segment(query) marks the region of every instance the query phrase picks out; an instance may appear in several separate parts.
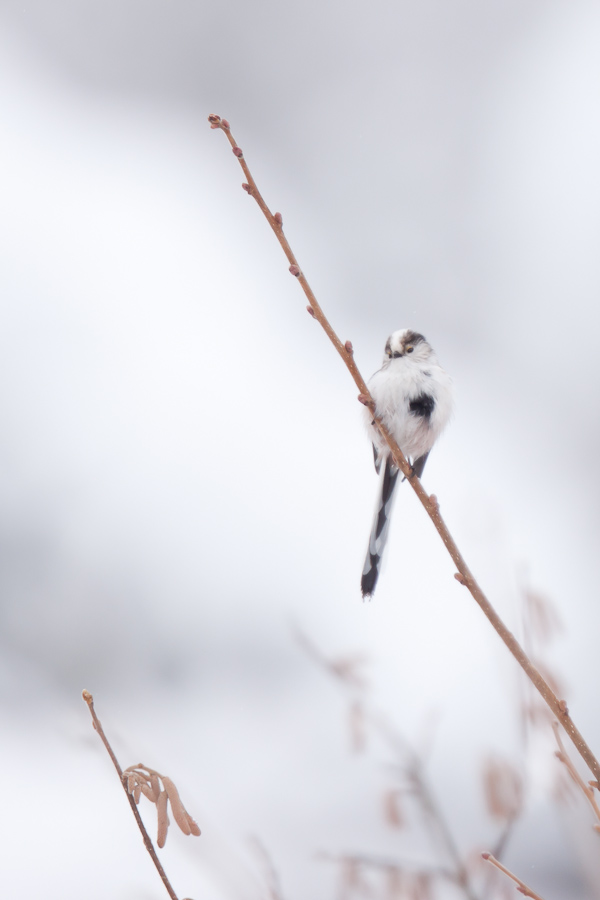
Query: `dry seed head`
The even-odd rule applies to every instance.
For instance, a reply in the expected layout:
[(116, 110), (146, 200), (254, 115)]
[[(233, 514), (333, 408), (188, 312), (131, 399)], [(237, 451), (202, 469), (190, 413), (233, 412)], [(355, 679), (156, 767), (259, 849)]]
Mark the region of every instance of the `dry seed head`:
[(169, 822), (167, 811), (168, 796), (166, 791), (161, 791), (156, 804), (157, 808), (158, 827), (157, 832), (157, 846), (162, 849), (165, 846)]
[(153, 772), (150, 775), (150, 786), (152, 790), (153, 795), (153, 802), (157, 801), (160, 791), (160, 785), (158, 775)]
[[(201, 832), (199, 827), (193, 818), (185, 810), (178, 791), (172, 780), (166, 776), (161, 775), (143, 764), (127, 768), (123, 775), (128, 791), (133, 797), (137, 805), (142, 792), (147, 799), (156, 804), (158, 821), (158, 834), (157, 841), (159, 848), (165, 845), (169, 823), (168, 810), (169, 801), (176, 822), (184, 834), (199, 836)], [(161, 789), (161, 780), (165, 789)]]
[(353, 750), (358, 753), (363, 752), (366, 746), (366, 734), (364, 710), (361, 702), (357, 700), (352, 703), (349, 710), (349, 721), (351, 744)]
[(154, 793), (149, 785), (145, 783), (140, 785), (141, 791), (144, 795), (150, 802), (155, 803), (157, 799), (158, 795), (155, 796)]
[(386, 874), (385, 897), (389, 900), (403, 900), (406, 896), (404, 889), (404, 879), (402, 870), (395, 866), (389, 866), (386, 870)]
[(416, 873), (412, 878), (411, 890), (409, 895), (412, 900), (431, 900), (432, 896), (431, 887), (431, 879), (429, 874), (421, 872), (422, 873)]
[(394, 828), (400, 829), (404, 827), (405, 822), (400, 803), (400, 792), (397, 788), (386, 791), (383, 797), (383, 807), (384, 817), (387, 824)]
[(513, 766), (509, 762), (491, 759), (485, 764), (483, 776), (485, 797), (489, 813), (495, 818), (506, 821), (513, 819), (521, 812), (523, 800), (523, 786), (521, 777)]
[(536, 638), (543, 643), (548, 643), (555, 635), (563, 630), (563, 625), (554, 605), (546, 596), (536, 591), (525, 589), (524, 594), (524, 599), (532, 630)]

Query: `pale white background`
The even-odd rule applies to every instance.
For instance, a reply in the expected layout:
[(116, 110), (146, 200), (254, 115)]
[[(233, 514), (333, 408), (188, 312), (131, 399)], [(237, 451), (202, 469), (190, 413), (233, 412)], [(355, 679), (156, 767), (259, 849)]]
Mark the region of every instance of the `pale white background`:
[(598, 557), (598, 330), (600, 206), (600, 8), (593, 2), (438, 0), (360, 4), (333, 3), (52, 0), (22, 3), (5, 0), (0, 8), (0, 483), (2, 895), (15, 897), (151, 900), (164, 896), (79, 694), (89, 688), (123, 765), (143, 760), (173, 777), (204, 832), (198, 840), (170, 832), (163, 858), (180, 897), (242, 900), (261, 896), (260, 869), (247, 838), (258, 835), (275, 861), (287, 900), (336, 897), (336, 871), (317, 857), (319, 851), (385, 853), (418, 863), (432, 858), (418, 830), (390, 833), (380, 814), (380, 793), (392, 784), (391, 755), (376, 743), (359, 758), (350, 751), (345, 696), (303, 655), (292, 634), (300, 626), (328, 656), (364, 652), (374, 699), (415, 745), (434, 723), (428, 772), (463, 852), (488, 848), (497, 832), (485, 814), (479, 773), (487, 754), (503, 754), (524, 766), (529, 778), (528, 807), (508, 849), (507, 861), (549, 900), (599, 897), (587, 810), (561, 811), (549, 797), (556, 772), (549, 738), (521, 756), (516, 668), (464, 590), (430, 524), (405, 485), (397, 505), (386, 567), (374, 602), (364, 606), (357, 589), (377, 486), (352, 381), (314, 322), (269, 228), (240, 186), (243, 177), (224, 137), (205, 124), (210, 111), (227, 116), (270, 205), (279, 211), (303, 269), (343, 340), (350, 338), (365, 376), (378, 367), (387, 334), (406, 325), (425, 332), (457, 384), (456, 418), (429, 461), (425, 478), (473, 569), (511, 627), (520, 633), (519, 586), (524, 578), (552, 598), (566, 627), (546, 659), (562, 677), (571, 711), (593, 747), (600, 751), (597, 711)]

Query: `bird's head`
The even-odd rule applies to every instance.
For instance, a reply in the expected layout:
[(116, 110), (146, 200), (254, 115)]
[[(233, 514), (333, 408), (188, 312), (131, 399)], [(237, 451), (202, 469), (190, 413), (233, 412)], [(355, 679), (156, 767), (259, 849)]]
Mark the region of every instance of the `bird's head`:
[(425, 362), (431, 358), (433, 354), (432, 349), (423, 335), (410, 329), (401, 329), (391, 334), (386, 343), (385, 348), (384, 363), (401, 358), (413, 360), (417, 362)]

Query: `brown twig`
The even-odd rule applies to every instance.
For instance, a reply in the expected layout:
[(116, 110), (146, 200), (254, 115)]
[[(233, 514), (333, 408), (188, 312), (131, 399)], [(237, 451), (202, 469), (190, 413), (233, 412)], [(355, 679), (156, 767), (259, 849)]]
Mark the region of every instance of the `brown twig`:
[(485, 852), (481, 854), (483, 859), (484, 859), (501, 871), (516, 883), (517, 887), (517, 891), (533, 900), (543, 900), (543, 898), (526, 885), (522, 880), (501, 863), (492, 855), (489, 853)]
[[(552, 711), (570, 738), (598, 782), (600, 782), (600, 764), (570, 717), (565, 701), (558, 698), (547, 682), (528, 657), (516, 639), (498, 615), (473, 576), (441, 516), (437, 498), (428, 495), (395, 441), (378, 417), (374, 414), (374, 421), (388, 446), (394, 463), (403, 472), (432, 521), (457, 569), (455, 578), (468, 589), (484, 614)], [(324, 314), (297, 261), (283, 232), (281, 214), (270, 212), (251, 174), (243, 154), (232, 135), (229, 123), (216, 114), (208, 117), (211, 128), (223, 130), (248, 180), (242, 186), (256, 201), (276, 236), (290, 264), (290, 271), (299, 281), (309, 301), (308, 311), (321, 325), (346, 365), (360, 393), (362, 402), (374, 409), (374, 403), (354, 360), (351, 342), (342, 343)]]
[[(417, 800), (433, 845), (439, 846), (442, 852), (451, 862), (450, 868), (438, 868), (436, 872), (451, 881), (460, 888), (468, 900), (479, 900), (473, 888), (467, 867), (463, 861), (449, 825), (425, 777), (423, 764), (420, 757), (401, 734), (392, 727), (386, 717), (369, 703), (365, 697), (364, 682), (357, 679), (356, 659), (329, 660), (301, 630), (295, 629), (297, 640), (310, 657), (354, 694), (361, 692), (360, 706), (362, 718), (370, 724), (372, 728), (389, 746), (402, 762), (401, 769), (408, 783), (408, 790)], [(353, 860), (360, 858), (354, 855)]]
[[(594, 790), (592, 784), (587, 784), (579, 774), (572, 761), (567, 754), (560, 737), (560, 733), (558, 729), (558, 723), (554, 722), (553, 729), (559, 749), (555, 755), (565, 766), (570, 776), (580, 789), (590, 804), (597, 820), (600, 822), (600, 808), (596, 800)], [(600, 825), (596, 824), (593, 828), (600, 830)]]
[(94, 727), (101, 739), (114, 765), (143, 838), (144, 844), (159, 874), (168, 893), (172, 900), (178, 900), (177, 896), (156, 853), (155, 849), (142, 820), (133, 796), (129, 792), (127, 787), (126, 778), (124, 779), (123, 772), (102, 727), (95, 711), (93, 696), (85, 689), (82, 694), (84, 700), (87, 704), (92, 718)]

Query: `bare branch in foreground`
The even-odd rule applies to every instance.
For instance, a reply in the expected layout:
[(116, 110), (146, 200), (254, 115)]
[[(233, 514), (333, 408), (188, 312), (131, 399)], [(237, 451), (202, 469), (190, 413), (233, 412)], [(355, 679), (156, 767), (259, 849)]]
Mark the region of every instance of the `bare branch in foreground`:
[(495, 857), (488, 853), (485, 852), (481, 854), (483, 859), (484, 859), (501, 871), (515, 882), (517, 891), (527, 897), (532, 898), (535, 900), (544, 900), (540, 895), (536, 893), (530, 888), (519, 878), (506, 867), (498, 861)]
[[(379, 418), (375, 416), (374, 421), (388, 446), (394, 463), (404, 474), (431, 519), (458, 571), (456, 577), (459, 582), (467, 588), (491, 624), (536, 688), (566, 732), (594, 776), (596, 781), (600, 784), (600, 764), (570, 717), (565, 700), (558, 697), (546, 680), (533, 664), (519, 643), (496, 612), (472, 574), (441, 516), (437, 499), (428, 495), (396, 443)], [(271, 214), (251, 174), (241, 149), (234, 140), (228, 121), (213, 113), (208, 118), (211, 128), (222, 130), (229, 141), (247, 180), (242, 186), (247, 193), (255, 199), (277, 238), (290, 264), (290, 271), (298, 280), (309, 302), (309, 311), (323, 328), (347, 367), (360, 393), (360, 401), (368, 406), (374, 405), (366, 384), (355, 363), (351, 344), (340, 340), (324, 314), (298, 263), (283, 232), (281, 213)]]
[[(186, 834), (200, 835), (200, 830), (195, 822), (187, 813), (181, 803), (178, 792), (171, 780), (140, 764), (123, 771), (105, 734), (94, 708), (93, 696), (85, 689), (82, 695), (89, 708), (94, 727), (101, 739), (114, 765), (143, 838), (144, 844), (162, 880), (171, 900), (179, 900), (159, 859), (136, 806), (142, 793), (152, 802), (156, 802), (158, 814), (158, 847), (164, 846), (168, 824), (167, 809), (167, 798), (171, 801), (173, 815), (182, 831)], [(160, 789), (159, 779), (163, 782), (163, 790)]]
[(558, 727), (558, 723), (554, 722), (553, 727), (555, 736), (559, 749), (555, 754), (561, 763), (563, 763), (572, 779), (579, 788), (590, 804), (593, 810), (595, 816), (598, 821), (593, 827), (598, 833), (600, 830), (600, 808), (596, 800), (594, 789), (598, 785), (586, 784), (577, 771), (572, 761), (567, 754), (561, 739)]
[[(395, 789), (393, 798), (394, 808), (391, 814), (397, 828), (399, 823), (398, 801), (400, 796), (412, 797), (416, 803), (433, 846), (437, 848), (449, 861), (449, 865), (425, 872), (428, 878), (434, 873), (454, 883), (468, 900), (480, 900), (471, 882), (471, 877), (467, 866), (463, 860), (451, 829), (432, 790), (427, 781), (421, 757), (391, 725), (385, 716), (368, 702), (364, 680), (356, 681), (354, 668), (347, 666), (348, 656), (343, 661), (327, 659), (303, 632), (297, 629), (295, 633), (299, 643), (314, 661), (350, 691), (353, 701), (351, 709), (360, 704), (362, 727), (361, 738), (365, 740), (364, 727), (369, 725), (389, 747), (398, 758), (398, 768), (403, 777), (403, 784)], [(348, 872), (359, 873), (361, 866), (365, 865), (365, 857), (354, 854), (342, 857)], [(386, 820), (390, 823), (389, 793)], [(352, 734), (354, 750), (356, 737)], [(373, 866), (373, 857), (369, 857)]]

